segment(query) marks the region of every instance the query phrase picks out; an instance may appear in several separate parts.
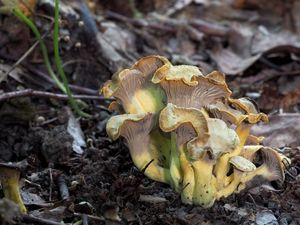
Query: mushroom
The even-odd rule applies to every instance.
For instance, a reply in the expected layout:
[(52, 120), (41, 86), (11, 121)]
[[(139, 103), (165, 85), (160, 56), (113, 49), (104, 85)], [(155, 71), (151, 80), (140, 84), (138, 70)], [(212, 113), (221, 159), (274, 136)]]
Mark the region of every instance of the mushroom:
[(112, 80), (106, 82), (102, 88), (101, 91), (104, 96), (109, 97), (113, 96), (117, 98), (117, 102), (121, 104), (126, 113), (132, 113), (156, 112), (164, 107), (163, 102), (165, 98), (165, 95), (162, 89), (158, 86), (153, 84), (150, 80), (151, 76), (156, 69), (168, 61), (163, 62), (165, 58), (156, 56), (141, 58), (132, 68), (123, 70), (120, 72), (113, 75)]
[[(251, 126), (260, 121), (268, 122), (268, 117), (264, 113), (260, 113), (255, 103), (247, 98), (233, 99), (226, 83), (224, 74), (217, 71), (204, 75), (196, 66), (182, 65), (172, 65), (166, 58), (154, 55), (142, 58), (131, 67), (115, 74), (111, 81), (106, 82), (102, 89), (102, 93), (107, 97), (114, 96), (117, 100), (111, 104), (109, 108), (126, 114), (111, 117), (107, 124), (107, 131), (110, 137), (114, 140), (121, 136), (126, 139), (133, 162), (145, 175), (154, 180), (170, 184), (176, 191), (181, 193), (181, 198), (184, 203), (200, 205), (204, 207), (209, 207), (218, 199), (239, 191), (258, 183), (284, 179), (284, 166), (281, 161), (287, 158), (272, 149), (257, 145), (245, 146), (246, 142), (260, 143), (262, 138), (251, 135), (250, 130)], [(260, 155), (264, 162), (260, 165), (255, 160)]]
[[(229, 153), (225, 154), (219, 158), (215, 168), (214, 169), (214, 173), (216, 174), (218, 186), (218, 189), (222, 189), (227, 181), (225, 177), (229, 170), (229, 161), (231, 157), (235, 156), (240, 155), (247, 140), (249, 136), (258, 142), (260, 139), (250, 136), (250, 132), (251, 126), (255, 123), (259, 122), (261, 120), (267, 123), (268, 118), (265, 114), (259, 113), (255, 106), (249, 99), (243, 98), (236, 100), (230, 99), (227, 100), (237, 108), (234, 109), (228, 105), (221, 103), (215, 105), (214, 109), (219, 112), (222, 118), (226, 117), (228, 121), (236, 126), (235, 130), (238, 135), (240, 140), (240, 144), (236, 148), (235, 150)], [(220, 117), (216, 113), (215, 116)]]
[[(176, 160), (179, 156), (180, 160), (180, 167), (177, 166), (175, 171), (179, 171), (173, 175), (171, 166), (170, 169), (171, 177), (177, 177), (177, 174), (182, 174), (183, 180), (182, 200), (186, 203), (191, 203), (198, 204), (204, 207), (209, 207), (213, 204), (216, 197), (216, 179), (212, 172), (216, 159), (225, 152), (229, 152), (235, 149), (239, 142), (237, 134), (222, 121), (218, 119), (214, 119), (206, 118), (205, 112), (194, 108), (189, 108), (179, 107), (171, 103), (170, 103), (161, 111), (159, 120), (160, 128), (165, 132), (171, 132), (173, 135), (176, 130), (177, 144), (174, 155), (170, 156)], [(188, 126), (195, 131), (193, 132), (183, 132), (183, 130), (187, 131)], [(184, 125), (185, 129), (179, 129)], [(180, 168), (183, 172), (180, 173)]]
[(217, 195), (217, 199), (221, 198), (222, 197), (226, 197), (233, 193), (236, 190), (240, 183), (242, 179), (245, 175), (250, 172), (255, 171), (256, 167), (252, 162), (241, 156), (233, 156), (229, 161), (229, 162), (233, 167), (233, 178), (231, 182), (224, 188), (218, 191)]
[[(164, 167), (160, 165), (159, 159), (161, 158), (161, 153), (156, 146), (153, 141), (151, 135), (151, 131), (155, 123), (155, 115), (150, 113), (143, 113), (141, 114), (127, 114), (119, 115), (112, 117), (108, 120), (106, 129), (109, 136), (114, 140), (122, 136), (126, 139), (132, 159), (137, 168), (144, 171), (145, 175), (154, 180), (166, 183), (170, 183), (170, 174), (169, 169)], [(158, 135), (154, 133), (154, 136)]]
[(222, 189), (226, 183), (226, 175), (229, 171), (230, 167), (229, 161), (232, 157), (240, 155), (242, 151), (248, 136), (249, 136), (250, 132), (251, 124), (245, 123), (241, 123), (236, 129), (235, 131), (238, 135), (240, 141), (239, 143), (233, 151), (224, 154), (218, 158), (216, 165), (214, 169), (214, 173), (216, 176), (218, 189)]
[(1, 182), (4, 194), (4, 197), (14, 202), (19, 206), (20, 210), (22, 213), (26, 213), (27, 211), (20, 194), (19, 186), (20, 172), (19, 168), (17, 165), (5, 163), (0, 163), (0, 182)]
[(161, 85), (167, 95), (168, 103), (172, 103), (178, 106), (183, 107), (188, 107), (200, 109), (219, 100), (224, 98), (228, 98), (231, 94), (231, 92), (228, 88), (225, 82), (221, 81), (224, 78), (222, 74), (216, 75), (217, 72), (203, 76), (199, 69), (194, 68), (196, 67), (182, 65), (184, 66), (170, 66), (166, 69), (162, 67), (153, 75), (152, 82), (156, 84), (156, 83)]
[[(284, 172), (285, 168), (284, 161), (286, 161), (289, 165), (290, 160), (286, 157), (275, 150), (268, 147), (258, 146), (253, 148), (246, 147), (243, 152), (243, 155), (248, 159), (254, 161), (254, 163), (258, 163), (258, 166), (256, 170), (248, 174), (241, 179), (241, 182), (236, 192), (239, 192), (245, 188), (249, 188), (273, 181), (276, 181), (280, 183), (284, 182), (285, 176)], [(256, 158), (258, 158), (259, 162), (256, 162)]]
[[(230, 124), (233, 124), (238, 125), (244, 121), (248, 121), (247, 122), (252, 124), (256, 123), (260, 121), (268, 122), (268, 118), (264, 113), (260, 113), (252, 111), (244, 111), (243, 109), (239, 108), (238, 109), (234, 108), (232, 108), (229, 104), (231, 103), (219, 101), (214, 104), (211, 104), (206, 107), (208, 110), (213, 116), (213, 117), (221, 119)], [(228, 101), (229, 101), (233, 100), (229, 98)], [(253, 104), (249, 102), (248, 104)]]

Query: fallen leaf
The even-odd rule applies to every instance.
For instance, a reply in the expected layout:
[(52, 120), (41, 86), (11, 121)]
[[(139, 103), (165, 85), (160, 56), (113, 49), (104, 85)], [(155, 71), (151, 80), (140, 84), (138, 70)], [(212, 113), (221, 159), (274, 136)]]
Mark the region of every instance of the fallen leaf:
[(5, 64), (1, 64), (0, 62), (0, 84), (3, 80), (4, 82), (7, 78), (7, 76), (9, 76), (11, 77), (20, 83), (24, 83), (23, 82), (20, 77), (20, 75), (22, 72), (23, 71), (19, 68), (18, 67), (13, 69), (14, 70), (11, 70), (11, 66)]
[(211, 57), (216, 61), (218, 65), (218, 69), (228, 75), (232, 75), (239, 74), (243, 72), (248, 68), (261, 56), (260, 54), (245, 58), (243, 58), (232, 51), (228, 49), (224, 49), (218, 48), (210, 52)]
[(300, 53), (300, 37), (288, 31), (283, 31), (276, 33), (271, 33), (269, 32), (265, 29), (258, 29), (257, 33), (254, 35), (251, 48), (251, 52), (252, 54), (256, 54), (270, 52), (289, 52)]
[(263, 144), (272, 147), (295, 146), (299, 146), (300, 144), (299, 135), (300, 137), (300, 113), (286, 113), (270, 116), (269, 117), (269, 124), (257, 124), (252, 127), (252, 134), (259, 136), (264, 136)]
[(86, 143), (84, 139), (84, 135), (79, 123), (79, 122), (74, 116), (70, 110), (68, 110), (69, 112), (69, 117), (67, 129), (68, 133), (72, 136), (73, 140), (72, 147), (73, 151), (77, 153), (78, 154), (83, 154), (83, 150), (82, 147), (86, 147)]
[(30, 211), (32, 212), (30, 214), (36, 217), (50, 220), (56, 222), (61, 222), (65, 216), (66, 212), (66, 207), (64, 206), (59, 206), (57, 207), (49, 210), (47, 209), (41, 211), (39, 210)]

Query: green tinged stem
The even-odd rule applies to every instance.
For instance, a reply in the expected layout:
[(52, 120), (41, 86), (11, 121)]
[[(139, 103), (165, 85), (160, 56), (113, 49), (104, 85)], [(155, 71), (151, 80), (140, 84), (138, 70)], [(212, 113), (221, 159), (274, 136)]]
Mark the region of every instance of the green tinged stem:
[(50, 61), (48, 56), (48, 52), (45, 44), (40, 33), (34, 23), (27, 17), (17, 8), (12, 9), (13, 14), (28, 26), (32, 31), (36, 37), (39, 42), (42, 53), (47, 70), (50, 75), (62, 92), (68, 95), (70, 104), (77, 114), (84, 117), (91, 117), (90, 115), (81, 111), (76, 101), (73, 97), (72, 93), (69, 87), (68, 81), (66, 77), (64, 72), (62, 62), (59, 53), (58, 35), (58, 31), (59, 27), (58, 28), (59, 6), (59, 1), (57, 0), (54, 2), (56, 3), (55, 7), (54, 38), (54, 48), (55, 62), (58, 72), (60, 75), (63, 81), (63, 83), (58, 79), (56, 75), (52, 69)]
[(180, 155), (180, 162), (183, 175), (182, 187), (181, 196), (182, 201), (187, 204), (193, 204), (193, 197), (195, 185), (195, 177), (194, 170), (187, 156), (186, 151), (186, 145), (181, 145), (180, 147), (179, 145)]
[(170, 167), (170, 172), (173, 184), (174, 187), (176, 191), (180, 191), (180, 186), (182, 179), (180, 165), (179, 154), (176, 141), (176, 134), (173, 130), (173, 132), (171, 132), (171, 148)]
[(21, 196), (19, 189), (19, 184), (18, 177), (13, 177), (11, 178), (5, 179), (2, 183), (4, 195), (7, 199), (9, 199), (14, 202), (20, 207), (20, 211), (23, 213), (26, 213), (27, 211), (22, 199)]
[(68, 84), (68, 81), (64, 72), (62, 63), (59, 52), (59, 46), (58, 42), (59, 38), (59, 18), (59, 0), (56, 0), (55, 3), (55, 11), (54, 30), (54, 50), (55, 62), (59, 75), (60, 73), (61, 78), (63, 81), (64, 86), (66, 90), (66, 94), (68, 95), (70, 104), (74, 110), (78, 113), (78, 115), (85, 117), (91, 117), (89, 114), (85, 113), (82, 111), (80, 109), (72, 94)]

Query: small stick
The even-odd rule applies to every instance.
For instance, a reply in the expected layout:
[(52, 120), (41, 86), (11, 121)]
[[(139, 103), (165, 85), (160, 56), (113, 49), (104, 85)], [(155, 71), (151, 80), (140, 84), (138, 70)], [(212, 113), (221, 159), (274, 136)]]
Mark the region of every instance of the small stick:
[(21, 217), (22, 222), (26, 223), (42, 225), (62, 225), (63, 223), (51, 221), (51, 220), (39, 218), (31, 215), (22, 214)]
[(257, 207), (257, 205), (253, 197), (249, 192), (247, 195), (250, 199), (254, 205), (255, 207), (256, 209)]
[[(178, 25), (183, 24), (183, 21), (178, 21), (180, 20), (173, 19), (166, 17), (165, 18), (163, 22), (164, 25), (161, 25), (163, 21), (159, 21), (158, 23), (149, 22), (145, 20), (135, 19), (127, 17), (111, 11), (106, 11), (105, 15), (107, 19), (112, 19), (126, 23), (129, 23), (135, 26), (144, 27), (149, 27), (149, 28), (163, 31), (172, 33), (176, 33)], [(221, 37), (225, 37), (228, 35), (229, 29), (223, 26), (222, 26), (199, 19), (196, 20), (184, 21), (185, 25), (190, 25), (196, 28), (201, 32), (208, 35), (216, 36)], [(158, 19), (160, 18), (155, 18)]]
[(52, 191), (53, 181), (52, 170), (53, 169), (49, 168), (49, 174), (50, 180), (49, 195), (49, 201), (52, 201)]
[(87, 214), (77, 213), (75, 211), (74, 215), (77, 216), (81, 216), (82, 217), (84, 215), (88, 218), (92, 220), (101, 221), (103, 221), (101, 222), (105, 221), (105, 218), (92, 215)]
[[(5, 73), (4, 77), (5, 77), (11, 73), (18, 65), (22, 63), (22, 61), (24, 61), (32, 52), (40, 42), (41, 41), (36, 41), (21, 57), (16, 61), (18, 62), (15, 62), (13, 66)], [(49, 29), (41, 38), (44, 39), (46, 35), (48, 35), (50, 31)]]
[[(47, 82), (53, 84), (55, 88), (56, 86), (55, 80), (54, 82), (51, 77), (50, 77), (45, 73), (40, 70), (37, 69), (33, 66), (29, 64), (26, 64), (25, 67), (28, 71), (33, 73), (41, 78)], [(69, 86), (73, 92), (74, 91), (84, 94), (89, 94), (93, 95), (98, 93), (98, 90), (90, 89), (91, 88), (82, 87), (77, 85), (69, 84)]]
[(120, 21), (125, 23), (129, 23), (135, 26), (146, 27), (152, 28), (158, 30), (174, 33), (176, 32), (176, 29), (158, 24), (149, 23), (143, 20), (135, 19), (130, 18), (122, 15), (115, 12), (110, 11), (106, 11), (106, 15), (107, 19), (112, 19)]
[[(13, 98), (31, 96), (35, 97), (48, 98), (52, 98), (62, 100), (69, 100), (68, 96), (64, 94), (60, 94), (49, 92), (40, 91), (29, 89), (25, 89), (20, 91), (7, 92), (0, 95), (0, 102), (2, 101), (9, 100)], [(73, 95), (74, 98), (77, 99), (95, 100), (100, 101), (104, 101), (106, 100), (110, 101), (114, 99), (110, 98), (107, 98), (99, 96), (93, 95)]]

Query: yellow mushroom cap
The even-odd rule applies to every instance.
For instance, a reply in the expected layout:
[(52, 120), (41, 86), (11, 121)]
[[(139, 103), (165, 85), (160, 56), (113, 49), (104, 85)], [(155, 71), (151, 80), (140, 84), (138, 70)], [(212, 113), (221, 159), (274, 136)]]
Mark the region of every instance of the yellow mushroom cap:
[(163, 65), (168, 62), (166, 58), (155, 56), (150, 56), (141, 59), (129, 69), (125, 69), (113, 75), (112, 80), (105, 83), (101, 90), (101, 92), (104, 96), (109, 97), (114, 96), (117, 100), (117, 102), (121, 104), (125, 112), (133, 114), (149, 112), (153, 113), (157, 112), (163, 108), (163, 103), (165, 100), (165, 95), (161, 87), (153, 84), (150, 80), (153, 74), (157, 69)]
[[(106, 127), (107, 132), (110, 137), (114, 140), (118, 139), (121, 134), (122, 136), (122, 130), (121, 130), (124, 124), (128, 121), (138, 122), (151, 115), (150, 113), (143, 113), (139, 114), (124, 114), (111, 117), (108, 121)], [(151, 127), (148, 132), (148, 134), (151, 129)]]
[(167, 80), (180, 81), (184, 81), (182, 82), (188, 85), (193, 86), (194, 86), (198, 84), (198, 82), (195, 77), (202, 76), (204, 75), (201, 72), (198, 67), (194, 66), (186, 65), (182, 65), (174, 66), (169, 63), (163, 66), (157, 70), (154, 74), (152, 78), (152, 82), (156, 84), (161, 82), (164, 80), (169, 81)]
[(256, 167), (252, 162), (241, 156), (234, 156), (229, 160), (229, 164), (230, 163), (237, 169), (244, 172), (250, 172), (255, 170), (256, 168)]
[(167, 106), (161, 111), (159, 120), (160, 128), (165, 132), (170, 132), (177, 129), (185, 123), (185, 130), (187, 131), (187, 127), (190, 126), (196, 132), (184, 132), (181, 131), (177, 134), (179, 142), (178, 144), (183, 144), (187, 142), (187, 147), (189, 155), (192, 159), (196, 159), (201, 158), (201, 156), (205, 151), (209, 150), (214, 158), (217, 158), (224, 153), (233, 151), (239, 143), (239, 137), (233, 129), (227, 127), (226, 123), (219, 119), (206, 118), (205, 112), (194, 108), (189, 108), (179, 107), (169, 102)]

